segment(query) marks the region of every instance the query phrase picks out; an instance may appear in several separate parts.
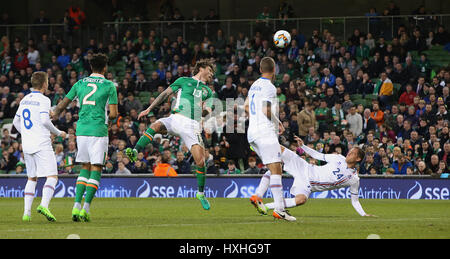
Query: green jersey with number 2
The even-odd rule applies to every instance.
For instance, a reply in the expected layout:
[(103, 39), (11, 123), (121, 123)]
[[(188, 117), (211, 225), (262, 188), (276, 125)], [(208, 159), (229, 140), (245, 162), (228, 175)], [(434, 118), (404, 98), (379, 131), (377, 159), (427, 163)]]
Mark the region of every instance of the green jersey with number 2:
[(110, 81), (99, 75), (94, 76), (92, 75), (80, 80), (74, 84), (69, 92), (66, 96), (69, 100), (74, 100), (77, 96), (80, 104), (79, 117), (77, 122), (76, 135), (79, 136), (85, 136), (108, 137), (108, 125), (107, 106), (110, 104), (118, 104), (117, 95), (117, 91), (115, 85)]

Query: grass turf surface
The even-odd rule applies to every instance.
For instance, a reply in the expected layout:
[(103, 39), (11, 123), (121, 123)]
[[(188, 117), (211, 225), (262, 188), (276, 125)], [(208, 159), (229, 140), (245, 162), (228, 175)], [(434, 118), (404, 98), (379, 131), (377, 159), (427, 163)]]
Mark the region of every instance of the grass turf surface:
[(232, 239), (241, 238), (245, 239), (320, 238), (366, 238), (370, 234), (376, 234), (383, 238), (450, 238), (450, 201), (424, 200), (385, 200), (365, 199), (360, 202), (367, 213), (377, 215), (378, 218), (361, 217), (354, 210), (349, 200), (341, 199), (310, 199), (306, 205), (290, 209), (291, 214), (297, 218), (297, 222), (274, 221), (271, 216), (260, 216), (247, 199), (230, 199), (222, 198), (210, 199), (211, 211), (202, 210), (199, 200), (176, 198), (167, 199), (159, 198), (95, 198), (91, 207), (91, 223), (71, 222), (72, 198), (58, 198), (51, 201), (50, 208), (58, 222), (49, 222), (41, 215), (37, 214), (36, 209), (40, 202), (40, 198), (34, 199), (31, 222), (22, 222), (23, 198), (1, 198), (0, 203), (0, 238), (65, 238), (70, 234), (76, 234), (82, 238), (132, 238), (221, 239)]

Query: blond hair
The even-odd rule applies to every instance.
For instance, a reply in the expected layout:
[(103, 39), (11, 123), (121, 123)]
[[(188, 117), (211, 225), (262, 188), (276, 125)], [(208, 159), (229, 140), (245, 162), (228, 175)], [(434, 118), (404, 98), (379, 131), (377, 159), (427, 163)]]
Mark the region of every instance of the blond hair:
[(263, 57), (260, 63), (260, 69), (262, 73), (272, 73), (274, 70), (275, 66), (275, 62), (273, 58), (269, 57)]
[(48, 74), (45, 72), (39, 71), (33, 73), (31, 79), (31, 86), (32, 84), (33, 89), (38, 90), (42, 89), (43, 85), (48, 81)]

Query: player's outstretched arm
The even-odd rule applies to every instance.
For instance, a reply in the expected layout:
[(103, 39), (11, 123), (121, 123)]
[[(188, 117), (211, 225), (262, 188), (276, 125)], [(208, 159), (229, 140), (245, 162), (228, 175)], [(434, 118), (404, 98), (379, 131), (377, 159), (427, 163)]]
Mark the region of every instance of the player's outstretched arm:
[(369, 214), (366, 213), (363, 209), (359, 201), (358, 193), (359, 189), (359, 180), (358, 182), (351, 185), (350, 187), (351, 201), (352, 205), (357, 212), (362, 216), (371, 217), (377, 217), (377, 216)]
[(41, 122), (43, 126), (49, 130), (52, 134), (63, 137), (64, 138), (66, 137), (66, 133), (63, 131), (61, 131), (54, 126), (50, 119), (49, 114), (45, 112), (41, 112), (40, 115)]
[(351, 201), (352, 205), (357, 212), (362, 216), (369, 217), (378, 217), (376, 216), (371, 214), (367, 214), (363, 209), (359, 201), (358, 195), (356, 194), (351, 194)]
[(72, 101), (72, 100), (66, 97), (56, 106), (57, 107), (53, 110), (52, 115), (53, 113), (53, 119), (58, 119), (61, 113)]
[(297, 142), (300, 148), (302, 148), (308, 155), (317, 160), (328, 162), (339, 157), (335, 154), (324, 154), (317, 151), (305, 145), (304, 144), (302, 139), (297, 136), (294, 136), (294, 138)]
[(142, 117), (146, 116), (151, 111), (156, 107), (166, 100), (173, 92), (172, 88), (170, 87), (169, 87), (161, 93), (151, 104), (147, 109), (141, 112), (138, 116), (138, 120)]
[(325, 156), (325, 154), (319, 152), (305, 145), (304, 144), (303, 140), (297, 136), (294, 136), (294, 138), (297, 142), (298, 146), (306, 153), (313, 158), (317, 160), (324, 161), (326, 161)]

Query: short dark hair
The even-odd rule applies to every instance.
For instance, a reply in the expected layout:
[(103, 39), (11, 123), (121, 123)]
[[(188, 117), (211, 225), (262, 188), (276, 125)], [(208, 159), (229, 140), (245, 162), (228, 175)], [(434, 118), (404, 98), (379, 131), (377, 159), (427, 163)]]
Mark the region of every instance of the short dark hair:
[(106, 67), (108, 62), (108, 58), (105, 54), (99, 53), (98, 54), (94, 54), (89, 62), (92, 70), (94, 72), (102, 72), (102, 70)]

